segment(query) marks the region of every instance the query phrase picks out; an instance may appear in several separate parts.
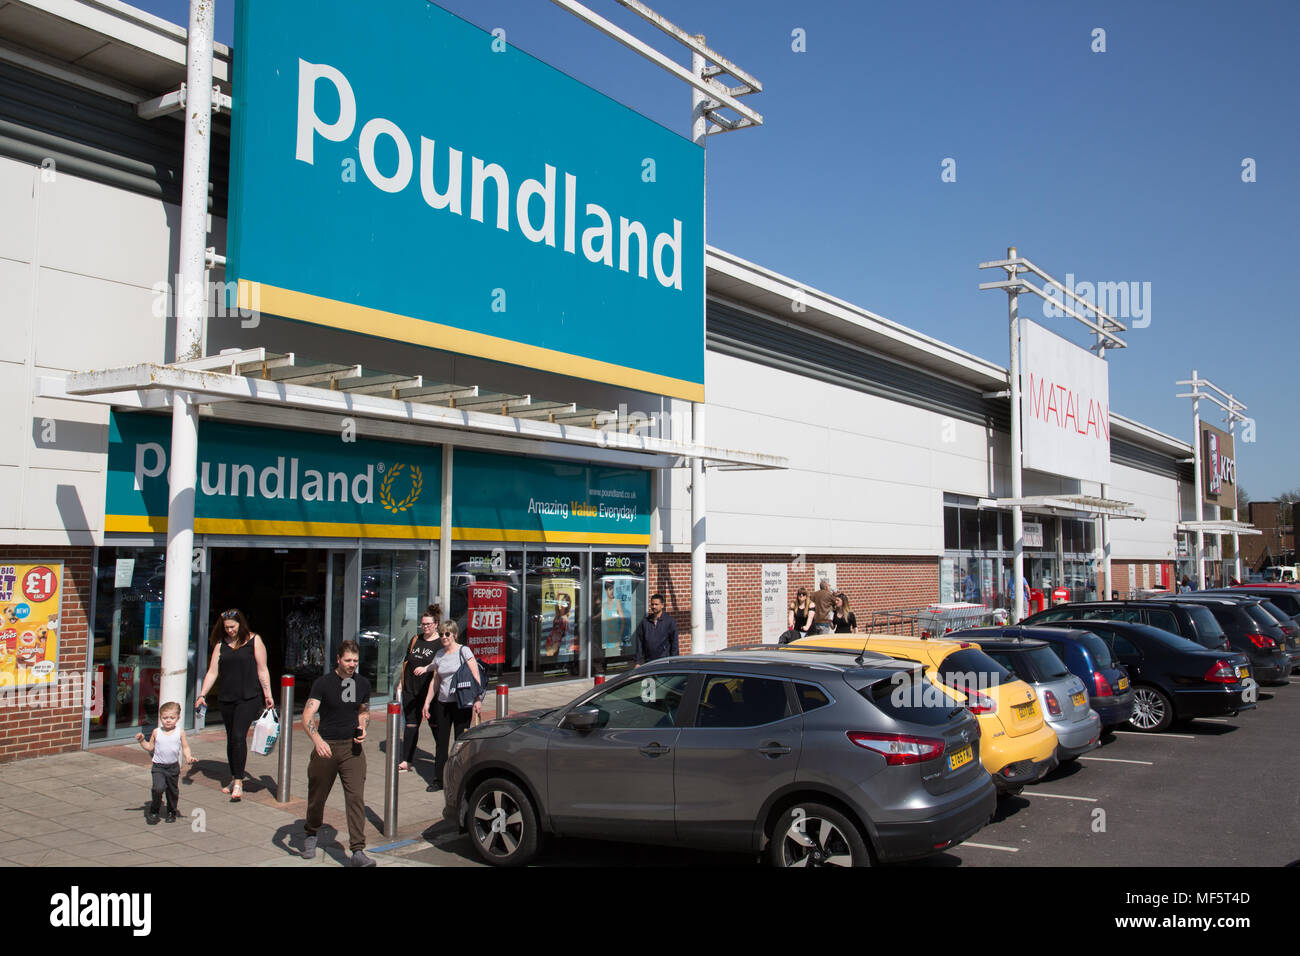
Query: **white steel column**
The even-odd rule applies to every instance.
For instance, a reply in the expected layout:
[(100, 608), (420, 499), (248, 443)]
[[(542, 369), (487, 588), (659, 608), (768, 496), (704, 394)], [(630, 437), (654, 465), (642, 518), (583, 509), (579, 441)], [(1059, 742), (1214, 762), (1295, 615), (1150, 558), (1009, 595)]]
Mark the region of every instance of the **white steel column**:
[[(211, 115), (214, 0), (191, 0), (187, 50), (187, 88), (178, 274), (176, 290), (176, 361), (192, 360), (201, 356), (206, 300), (206, 255)], [(191, 579), (198, 435), (198, 410), (185, 393), (174, 393), (169, 474), (169, 494), (162, 639), (160, 702), (185, 702), (191, 609)]]
[[(1010, 347), (1009, 369), (1010, 387), (1011, 474), (1012, 498), (1018, 500), (1023, 497), (1020, 365), (1020, 335), (1018, 313), (1018, 290), (1013, 287), (1008, 289), (1008, 304)], [(1013, 569), (1014, 607), (1013, 620), (1017, 623), (1025, 618), (1024, 570), (1023, 509), (1019, 503), (1012, 506), (1014, 549)], [(1007, 249), (1007, 260), (1015, 260), (1018, 255), (1015, 246)], [(1009, 278), (1015, 280), (1019, 269), (1016, 264), (1008, 267)]]
[[(1103, 514), (1100, 519), (1101, 531), (1101, 541), (1103, 553), (1102, 569), (1106, 585), (1106, 593), (1097, 593), (1097, 600), (1108, 600), (1115, 589), (1112, 582), (1111, 549), (1109, 515)], [(1097, 351), (1098, 357), (1104, 359), (1106, 340), (1099, 332), (1097, 338)], [(1099, 496), (1104, 500), (1107, 495), (1107, 485), (1099, 482)]]
[[(1237, 419), (1235, 398), (1230, 393), (1228, 397), (1229, 411), (1229, 434), (1233, 441), (1233, 450), (1234, 462), (1238, 459), (1238, 455), (1235, 444), (1235, 423)], [(1234, 577), (1238, 582), (1242, 582), (1242, 566), (1240, 550), (1240, 536), (1235, 530), (1233, 534), (1235, 571)], [(1234, 505), (1232, 517), (1234, 524), (1239, 521), (1239, 496), (1237, 491), (1238, 483), (1237, 476), (1234, 471)]]
[[(695, 456), (691, 461), (691, 640), (693, 653), (699, 653), (704, 647), (706, 628), (706, 567), (707, 543), (705, 492), (706, 477), (703, 460)], [(704, 147), (708, 120), (704, 113), (708, 100), (700, 90), (693, 86), (691, 95), (692, 113), (692, 141), (698, 145)], [(705, 415), (704, 402), (692, 402), (692, 443), (698, 446), (704, 443)], [(692, 51), (692, 73), (698, 77), (703, 77), (707, 62), (702, 54)], [(707, 218), (707, 201), (703, 215)], [(703, 44), (704, 37), (696, 37)], [(702, 300), (701, 309), (707, 308)]]
[(1204, 548), (1205, 536), (1200, 524), (1203, 520), (1202, 487), (1203, 483), (1200, 433), (1199, 398), (1200, 392), (1198, 371), (1194, 369), (1192, 374), (1194, 421), (1193, 435), (1194, 465), (1194, 478), (1193, 489), (1197, 526), (1196, 537), (1197, 541), (1198, 589), (1202, 590), (1206, 589), (1206, 577)]
[(451, 543), (453, 480), (453, 446), (445, 441), (442, 447), (442, 493), (438, 585), (444, 620), (449, 620), (451, 616), (450, 578), (451, 574)]

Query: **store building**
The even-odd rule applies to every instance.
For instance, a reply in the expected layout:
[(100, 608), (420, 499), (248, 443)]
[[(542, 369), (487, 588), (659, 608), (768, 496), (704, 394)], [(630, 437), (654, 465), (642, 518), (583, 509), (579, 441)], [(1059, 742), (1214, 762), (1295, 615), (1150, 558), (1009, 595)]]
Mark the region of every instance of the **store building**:
[[(385, 697), (425, 605), (437, 599), (509, 686), (579, 679), (632, 664), (631, 635), (652, 593), (663, 592), (681, 630), (683, 653), (777, 638), (793, 591), (824, 576), (848, 594), (862, 626), (874, 613), (970, 596), (1005, 607), (1010, 590), (1009, 473), (1008, 407), (1006, 369), (715, 248), (704, 251), (707, 304), (702, 359), (708, 442), (692, 445), (690, 400), (537, 364), (530, 367), (246, 311), (215, 295), (205, 330), (205, 362), (173, 380), (206, 389), (199, 435), (187, 709), (206, 666), (210, 629), (225, 608), (243, 609), (269, 646), (272, 677), (293, 673), (301, 686), (327, 666), (341, 639), (358, 638), (375, 694)], [(175, 274), (182, 126), (175, 114), (142, 119), (136, 107), (185, 80), (185, 30), (125, 6), (17, 0), (0, 7), (0, 204), (11, 227), (0, 233), (0, 291), (12, 329), (0, 341), (6, 437), (0, 445), (0, 569), (61, 564), (57, 638), (43, 682), (86, 692), (0, 709), (0, 761), (131, 736), (156, 708), (170, 436), (166, 391), (119, 375), (113, 398), (68, 392), (68, 373), (166, 365), (174, 356), (167, 292)], [(1026, 575), (1034, 588), (1068, 587), (1073, 598), (1158, 587), (1171, 580), (1194, 508), (1191, 445), (1111, 413), (1112, 498), (1133, 503), (1145, 521), (1111, 521), (1112, 582), (1102, 576), (1099, 521), (1077, 503), (1097, 486), (1027, 471)], [(691, 455), (708, 457), (708, 603), (706, 648), (690, 646)], [(212, 141), (211, 245), (225, 249), (230, 163), (229, 119), (217, 116)], [(231, 51), (217, 47), (214, 78), (229, 93)]]

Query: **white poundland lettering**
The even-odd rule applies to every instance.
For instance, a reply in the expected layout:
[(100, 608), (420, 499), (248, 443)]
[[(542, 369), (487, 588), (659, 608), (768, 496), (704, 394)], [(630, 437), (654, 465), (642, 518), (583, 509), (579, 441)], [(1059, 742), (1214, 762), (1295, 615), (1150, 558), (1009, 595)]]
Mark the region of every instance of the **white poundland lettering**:
[(119, 893), (81, 893), (77, 885), (73, 885), (68, 893), (57, 893), (51, 896), (50, 925), (57, 928), (93, 928), (130, 927), (136, 937), (151, 935), (151, 894), (147, 892)]
[[(313, 64), (299, 58), (299, 71), (295, 159), (314, 166), (316, 137), (340, 144), (352, 138), (357, 122), (357, 100), (351, 84), (342, 71), (327, 64)], [(682, 291), (682, 221), (673, 217), (671, 230), (659, 232), (651, 242), (644, 223), (619, 216), (617, 269), (647, 280), (652, 265), (656, 281), (664, 287)], [(366, 178), (380, 191), (396, 194), (405, 190), (413, 178), (414, 150), (407, 134), (393, 121), (378, 116), (364, 123), (355, 146)], [(514, 218), (520, 232), (528, 241), (556, 248), (558, 171), (554, 165), (543, 164), (543, 179), (524, 179), (515, 191)], [(464, 154), (459, 150), (446, 147), (446, 188), (440, 192), (435, 185), (436, 140), (419, 135), (419, 189), (424, 202), (433, 210), (462, 216)], [(501, 165), (470, 155), (470, 220), (483, 224), (485, 192), (491, 182), (495, 210), (494, 227), (510, 232), (511, 174)], [(581, 239), (583, 257), (590, 263), (615, 267), (613, 216), (599, 204), (588, 202), (583, 206), (586, 223)], [(578, 177), (565, 171), (563, 179), (562, 216), (562, 252), (577, 256)], [(317, 113), (315, 95), (320, 80), (333, 85), (340, 104), (338, 119), (328, 123)], [(380, 137), (391, 141), (397, 152), (396, 168), (382, 172), (375, 161), (376, 144)], [(668, 253), (672, 256), (671, 270), (664, 264)], [(540, 206), (540, 218), (533, 213)]]

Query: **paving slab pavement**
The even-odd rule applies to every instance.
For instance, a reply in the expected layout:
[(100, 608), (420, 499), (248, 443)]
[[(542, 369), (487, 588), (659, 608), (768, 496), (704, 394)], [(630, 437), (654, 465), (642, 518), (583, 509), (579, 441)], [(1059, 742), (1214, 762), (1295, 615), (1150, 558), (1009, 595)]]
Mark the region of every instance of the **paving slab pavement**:
[[(0, 764), (0, 866), (346, 866), (347, 831), (342, 787), (336, 784), (328, 800), (316, 858), (306, 861), (300, 856), (307, 795), (306, 768), (312, 745), (297, 723), (293, 729), (290, 798), (285, 804), (274, 799), (278, 755), (250, 756), (243, 800), (233, 804), (220, 787), (228, 784), (224, 730), (217, 728), (187, 734), (197, 764), (181, 773), (178, 821), (148, 825), (144, 816), (150, 797), (149, 754), (134, 742)], [(433, 740), (426, 724), (422, 729), (414, 772), (398, 774), (398, 826), (394, 838), (383, 833), (384, 762), (387, 749), (385, 711), (377, 706), (364, 747), (368, 765), (365, 790), (367, 853), (381, 866), (465, 865), (453, 854), (431, 859), (410, 856), (431, 844), (421, 836), (427, 829), (449, 832), (442, 820), (443, 795), (425, 790), (434, 775)], [(560, 706), (590, 687), (589, 681), (517, 690), (510, 694), (511, 713)], [(495, 707), (491, 694), (484, 704)]]

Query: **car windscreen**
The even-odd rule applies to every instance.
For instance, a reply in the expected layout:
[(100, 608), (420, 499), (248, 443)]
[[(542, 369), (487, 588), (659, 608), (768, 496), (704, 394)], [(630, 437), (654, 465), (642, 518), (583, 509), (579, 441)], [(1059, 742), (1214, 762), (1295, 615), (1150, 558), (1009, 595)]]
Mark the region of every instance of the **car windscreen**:
[(1279, 623), (1271, 614), (1258, 604), (1247, 604), (1242, 607), (1256, 624), (1262, 629), (1263, 633), (1267, 634), (1271, 633), (1270, 629), (1276, 629)]
[(1277, 603), (1269, 599), (1261, 598), (1259, 607), (1275, 619), (1276, 623), (1280, 624), (1293, 625), (1295, 622)]
[[(1145, 625), (1130, 625), (1134, 632), (1141, 635), (1148, 645), (1157, 644), (1161, 647), (1172, 651), (1183, 652), (1193, 651), (1201, 652), (1207, 649), (1203, 646), (1190, 640), (1172, 634), (1166, 631)], [(1116, 633), (1124, 633), (1122, 630)]]
[(1030, 661), (1037, 681), (1050, 681), (1062, 679), (1070, 676), (1070, 672), (1058, 656), (1048, 647), (1038, 647), (1024, 650), (1020, 652), (1021, 656)]
[(919, 670), (914, 672), (900, 671), (861, 690), (860, 694), (884, 714), (899, 721), (929, 726), (937, 726), (947, 723), (961, 712), (963, 706), (931, 683)]
[(1294, 595), (1278, 589), (1279, 593), (1269, 595), (1267, 601), (1277, 607), (1284, 613), (1291, 615), (1295, 615), (1300, 614), (1300, 600)]
[(1002, 684), (1016, 679), (1015, 675), (977, 648), (965, 648), (948, 655), (937, 670), (940, 682), (963, 692), (968, 688), (972, 690), (997, 687)]
[(1194, 628), (1197, 642), (1205, 647), (1218, 649), (1225, 637), (1225, 632), (1211, 611), (1204, 606), (1189, 604), (1182, 606), (1190, 618)]

